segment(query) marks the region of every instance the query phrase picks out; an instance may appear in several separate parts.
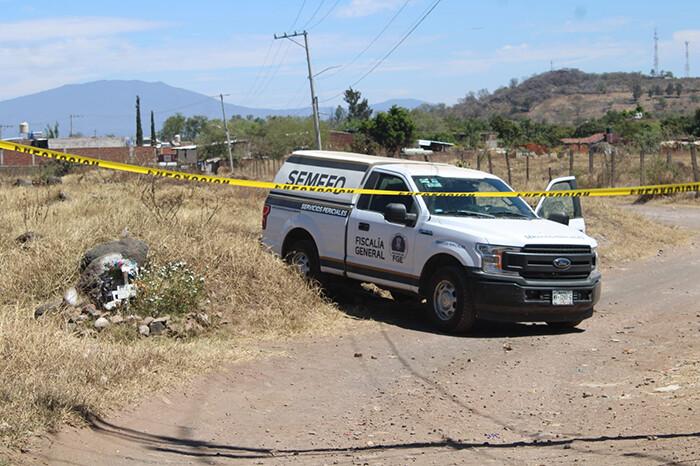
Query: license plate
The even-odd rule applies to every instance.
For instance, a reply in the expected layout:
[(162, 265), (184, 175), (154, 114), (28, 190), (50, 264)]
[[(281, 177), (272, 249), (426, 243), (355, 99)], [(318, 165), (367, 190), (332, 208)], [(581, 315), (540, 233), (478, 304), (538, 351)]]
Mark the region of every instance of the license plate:
[(552, 305), (574, 305), (573, 298), (573, 291), (569, 290), (552, 290)]

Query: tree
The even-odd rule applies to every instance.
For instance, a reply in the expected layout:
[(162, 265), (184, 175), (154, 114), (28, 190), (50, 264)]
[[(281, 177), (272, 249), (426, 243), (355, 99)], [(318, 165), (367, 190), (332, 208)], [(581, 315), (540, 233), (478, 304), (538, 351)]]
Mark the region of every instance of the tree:
[(172, 140), (176, 134), (182, 135), (185, 130), (186, 119), (181, 113), (176, 113), (176, 114), (167, 118), (163, 124), (162, 128), (160, 132), (160, 137), (164, 139)]
[(642, 95), (644, 93), (643, 92), (641, 84), (637, 82), (633, 86), (633, 98), (636, 103)]
[(490, 120), (490, 124), (493, 131), (497, 132), (500, 139), (502, 139), (506, 147), (512, 147), (521, 142), (522, 136), (522, 130), (518, 124), (499, 115), (498, 115)]
[(205, 115), (195, 115), (186, 119), (183, 135), (186, 139), (191, 140), (195, 140), (202, 130), (208, 119)]
[(155, 147), (156, 145), (156, 137), (154, 121), (154, 114), (152, 110), (150, 115), (151, 119), (151, 136), (150, 134), (151, 142), (151, 146)]
[(371, 139), (385, 149), (392, 155), (396, 155), (402, 147), (405, 147), (413, 142), (415, 133), (415, 126), (413, 122), (410, 118), (407, 109), (393, 105), (387, 113), (379, 113), (373, 119), (365, 120), (360, 127), (360, 131), (367, 135)]
[(47, 124), (45, 129), (46, 137), (49, 138), (58, 138), (59, 136), (59, 128), (58, 130), (59, 125), (57, 121), (55, 121), (55, 123), (53, 127)]
[(670, 96), (671, 95), (675, 92), (675, 85), (674, 87), (673, 83), (669, 83), (666, 88), (665, 93), (665, 94)]
[(682, 84), (679, 82), (678, 82), (675, 87), (675, 91), (678, 97), (680, 97), (682, 93)]
[(373, 111), (369, 106), (367, 99), (361, 99), (361, 93), (358, 91), (354, 91), (351, 87), (344, 92), (344, 100), (348, 105), (348, 114), (347, 116), (348, 120), (357, 120), (361, 121), (368, 120), (371, 116)]
[(136, 145), (140, 147), (143, 143), (143, 134), (141, 121), (140, 110), (140, 99), (138, 95), (136, 97)]

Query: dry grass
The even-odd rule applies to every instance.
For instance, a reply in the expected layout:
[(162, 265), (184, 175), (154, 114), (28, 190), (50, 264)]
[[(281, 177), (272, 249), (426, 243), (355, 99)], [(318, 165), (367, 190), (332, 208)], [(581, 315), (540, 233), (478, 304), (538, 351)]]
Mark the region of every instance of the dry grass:
[[(1, 187), (0, 235), (0, 291), (0, 436), (10, 445), (64, 423), (77, 423), (92, 415), (101, 415), (151, 392), (187, 379), (226, 362), (247, 357), (258, 340), (338, 332), (346, 325), (341, 312), (303, 284), (299, 276), (258, 245), (263, 193), (232, 188), (187, 184), (111, 172), (93, 171), (66, 177), (60, 189), (69, 192), (75, 201), (65, 203), (58, 200), (59, 187), (15, 188), (4, 182)], [(202, 338), (187, 340), (127, 337), (113, 331), (91, 338), (81, 338), (69, 330), (63, 316), (45, 316), (36, 321), (33, 317), (35, 307), (61, 297), (65, 289), (77, 284), (82, 253), (101, 242), (117, 240), (127, 226), (130, 236), (145, 241), (152, 248), (148, 258), (159, 263), (184, 261), (197, 272), (206, 273), (207, 313), (221, 312), (225, 323)], [(43, 236), (40, 240), (21, 245), (14, 239), (29, 230)]]
[[(104, 414), (158, 390), (184, 382), (198, 374), (256, 353), (255, 346), (261, 340), (336, 333), (347, 329), (345, 315), (306, 286), (296, 274), (259, 246), (261, 211), (265, 191), (178, 182), (98, 170), (65, 176), (63, 186), (11, 187), (9, 178), (0, 185), (0, 291), (0, 448), (19, 445), (28, 438), (67, 423), (78, 424), (91, 416)], [(207, 312), (221, 312), (226, 323), (197, 339), (130, 338), (113, 331), (87, 338), (70, 331), (63, 316), (32, 317), (36, 306), (59, 298), (66, 289), (78, 283), (79, 263), (84, 252), (101, 242), (117, 240), (128, 226), (129, 235), (149, 243), (151, 260), (160, 263), (184, 261), (196, 272), (206, 274)], [(683, 231), (653, 224), (630, 212), (621, 210), (609, 199), (585, 199), (584, 210), (590, 234), (598, 238), (603, 265), (651, 255), (661, 248), (684, 243), (688, 236)], [(554, 157), (533, 160), (529, 182), (524, 177), (524, 160), (512, 161), (513, 186), (517, 189), (541, 189), (547, 181), (550, 167), (557, 177), (568, 173), (568, 160)], [(42, 239), (21, 246), (14, 239), (29, 230), (42, 235)], [(74, 202), (58, 201), (59, 189), (69, 192)], [(263, 169), (252, 171), (259, 177), (270, 177)], [(495, 173), (507, 180), (494, 159)]]

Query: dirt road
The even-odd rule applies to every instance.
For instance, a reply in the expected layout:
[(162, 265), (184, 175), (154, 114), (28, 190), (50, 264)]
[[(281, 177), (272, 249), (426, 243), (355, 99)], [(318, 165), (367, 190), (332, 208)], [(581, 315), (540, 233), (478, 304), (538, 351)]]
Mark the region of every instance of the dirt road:
[(568, 464), (579, 461), (589, 464), (700, 464), (700, 249), (695, 245), (681, 250), (665, 251), (655, 258), (604, 271), (604, 293), (593, 318), (583, 323), (580, 330), (560, 332), (543, 325), (481, 325), (467, 337), (436, 334), (427, 326), (416, 308), (403, 309), (387, 300), (368, 299), (365, 303), (370, 317), (382, 321), (379, 331), (326, 340), (282, 343), (264, 348), (279, 355), (226, 368), (105, 420), (96, 420), (92, 429), (66, 429), (42, 443), (33, 458), (52, 464), (371, 464)]

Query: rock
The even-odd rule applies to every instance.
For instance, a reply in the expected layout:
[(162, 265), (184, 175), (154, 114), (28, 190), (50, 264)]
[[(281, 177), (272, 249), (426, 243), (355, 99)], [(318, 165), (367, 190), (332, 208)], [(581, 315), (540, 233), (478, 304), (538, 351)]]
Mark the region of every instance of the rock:
[(14, 185), (20, 187), (24, 187), (33, 186), (33, 182), (29, 179), (23, 178), (19, 178), (15, 181)]
[(165, 329), (166, 327), (164, 323), (163, 322), (159, 322), (153, 321), (148, 325), (150, 332), (150, 334), (155, 335), (161, 335)]
[(65, 201), (69, 202), (73, 201), (73, 197), (68, 193), (62, 190), (60, 192), (59, 190), (58, 199), (61, 201)]
[(83, 307), (82, 308), (82, 313), (88, 315), (92, 317), (99, 317), (101, 313), (97, 309), (93, 304), (89, 304)]
[(47, 176), (46, 183), (49, 185), (53, 185), (62, 184), (62, 178), (57, 176), (49, 176), (48, 178)]
[(145, 318), (144, 317), (143, 324), (146, 325), (150, 325), (155, 319), (153, 317), (149, 316)]
[(139, 334), (148, 337), (150, 334), (150, 329), (148, 325), (143, 325), (143, 324), (139, 326), (138, 330)]
[(98, 329), (102, 329), (108, 326), (109, 325), (109, 321), (105, 318), (103, 317), (101, 317), (97, 319), (94, 324), (94, 327)]
[(166, 315), (153, 319), (152, 323), (153, 322), (159, 322), (167, 325), (167, 323), (171, 318), (171, 316), (170, 315)]
[(184, 328), (185, 332), (190, 335), (196, 336), (200, 335), (204, 331), (203, 327), (196, 322), (192, 320), (187, 320), (187, 321)]
[(19, 243), (23, 244), (41, 239), (43, 236), (34, 232), (28, 231), (21, 235), (16, 238), (15, 241)]
[(56, 312), (61, 309), (62, 301), (55, 301), (53, 302), (47, 303), (39, 307), (35, 310), (34, 317), (36, 318), (40, 317), (48, 312)]
[(63, 297), (63, 301), (65, 305), (75, 306), (76, 305), (78, 300), (78, 296), (77, 292), (75, 288), (71, 287), (71, 288), (67, 289)]
[(114, 315), (109, 319), (112, 324), (120, 324), (126, 321), (125, 320), (121, 315)]
[(80, 264), (81, 270), (85, 270), (90, 264), (98, 258), (108, 254), (120, 254), (120, 258), (127, 258), (137, 263), (140, 268), (145, 264), (149, 248), (145, 242), (131, 238), (121, 238), (120, 240), (101, 244), (90, 250), (85, 253)]
[(106, 282), (110, 282), (109, 271), (105, 264), (122, 259), (122, 255), (118, 253), (101, 255), (96, 258), (85, 268), (77, 285), (77, 289), (83, 294), (89, 296), (95, 304), (100, 305), (105, 301), (109, 301), (112, 299), (104, 300), (103, 291)]

